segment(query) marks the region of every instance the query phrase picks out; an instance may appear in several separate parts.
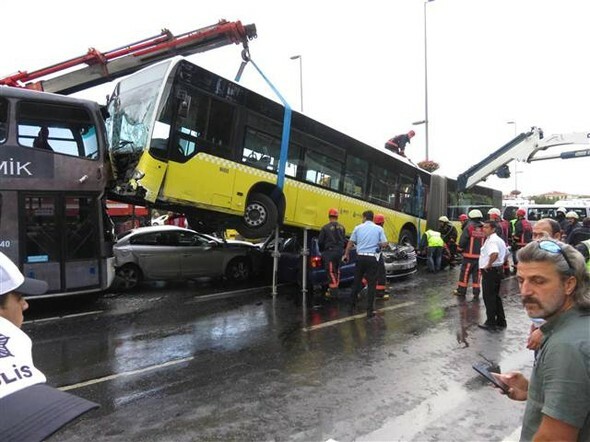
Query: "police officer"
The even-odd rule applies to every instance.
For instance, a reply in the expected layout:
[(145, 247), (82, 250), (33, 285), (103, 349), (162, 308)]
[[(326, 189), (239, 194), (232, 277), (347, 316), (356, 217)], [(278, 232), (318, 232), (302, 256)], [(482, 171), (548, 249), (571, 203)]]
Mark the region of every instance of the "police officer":
[(479, 270), (478, 262), (481, 248), (485, 239), (482, 220), (483, 216), (479, 209), (473, 209), (468, 213), (469, 219), (462, 232), (459, 242), (459, 248), (462, 253), (463, 257), (457, 289), (452, 293), (457, 296), (465, 296), (469, 282), (470, 276), (472, 280), (472, 288), (474, 300), (478, 298), (480, 293)]
[(343, 259), (344, 262), (348, 262), (350, 251), (355, 244), (357, 251), (357, 261), (355, 267), (355, 277), (351, 293), (352, 297), (351, 302), (351, 313), (356, 307), (357, 294), (360, 290), (363, 277), (366, 277), (368, 285), (367, 308), (367, 318), (371, 318), (375, 316), (374, 307), (374, 302), (376, 287), (376, 282), (381, 249), (387, 246), (388, 244), (383, 228), (373, 223), (374, 214), (370, 209), (363, 213), (363, 223), (355, 227), (347, 244)]
[(320, 231), (318, 242), (319, 247), (322, 254), (322, 258), (328, 279), (328, 291), (325, 296), (336, 296), (340, 281), (340, 264), (346, 243), (345, 229), (338, 221), (339, 214), (337, 209), (331, 208), (328, 212), (329, 221)]

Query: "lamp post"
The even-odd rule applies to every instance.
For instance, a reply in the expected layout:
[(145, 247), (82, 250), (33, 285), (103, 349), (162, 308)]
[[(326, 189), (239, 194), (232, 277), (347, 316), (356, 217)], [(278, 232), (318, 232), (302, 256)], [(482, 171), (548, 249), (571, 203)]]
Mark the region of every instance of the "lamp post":
[(302, 114), (303, 112), (303, 92), (302, 71), (302, 56), (300, 55), (295, 55), (290, 57), (291, 60), (299, 60), (299, 70), (300, 90), (300, 108)]
[(428, 106), (428, 72), (427, 49), (427, 4), (435, 0), (425, 0), (424, 3), (424, 73), (425, 95), (425, 117), (424, 121), (425, 127), (425, 146), (426, 160), (429, 160), (429, 129)]

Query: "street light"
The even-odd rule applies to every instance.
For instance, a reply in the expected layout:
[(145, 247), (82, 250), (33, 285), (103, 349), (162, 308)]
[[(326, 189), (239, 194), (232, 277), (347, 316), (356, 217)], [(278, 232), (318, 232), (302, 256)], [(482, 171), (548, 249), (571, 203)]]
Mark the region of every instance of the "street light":
[(302, 71), (302, 56), (300, 55), (295, 55), (290, 57), (291, 60), (299, 60), (299, 70), (300, 90), (300, 108), (302, 114), (303, 112), (303, 92)]
[(428, 75), (427, 64), (428, 66), (427, 57), (427, 4), (435, 0), (425, 0), (424, 3), (424, 63), (425, 67), (424, 71), (425, 89), (425, 117), (424, 121), (425, 127), (425, 142), (426, 160), (429, 160), (429, 129), (428, 106)]

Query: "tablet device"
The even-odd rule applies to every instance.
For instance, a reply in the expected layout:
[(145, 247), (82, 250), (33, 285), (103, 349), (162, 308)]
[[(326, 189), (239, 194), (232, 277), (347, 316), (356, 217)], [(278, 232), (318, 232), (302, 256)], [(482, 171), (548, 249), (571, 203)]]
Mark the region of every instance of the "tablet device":
[(491, 370), (492, 366), (488, 363), (484, 362), (473, 363), (472, 367), (482, 376), (487, 379), (487, 380), (507, 393), (509, 389), (507, 385), (494, 377), (491, 373), (496, 371)]

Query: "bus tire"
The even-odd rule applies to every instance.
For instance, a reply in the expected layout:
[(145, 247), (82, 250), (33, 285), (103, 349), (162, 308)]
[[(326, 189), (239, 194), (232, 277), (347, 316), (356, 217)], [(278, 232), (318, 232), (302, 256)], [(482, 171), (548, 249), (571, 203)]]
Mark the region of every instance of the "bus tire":
[(116, 269), (116, 275), (119, 279), (119, 286), (124, 290), (131, 290), (137, 288), (143, 277), (142, 273), (140, 268), (133, 264), (128, 264)]
[(401, 230), (399, 237), (399, 244), (404, 244), (411, 245), (416, 248), (417, 244), (416, 235), (410, 230), (405, 228)]
[(237, 229), (240, 234), (246, 238), (261, 238), (269, 235), (276, 226), (278, 218), (278, 211), (276, 206), (270, 197), (261, 193), (254, 193), (248, 200), (244, 213), (243, 219)]
[(242, 258), (233, 258), (228, 264), (225, 273), (227, 280), (231, 282), (246, 282), (251, 278), (252, 274), (252, 267), (246, 259)]

